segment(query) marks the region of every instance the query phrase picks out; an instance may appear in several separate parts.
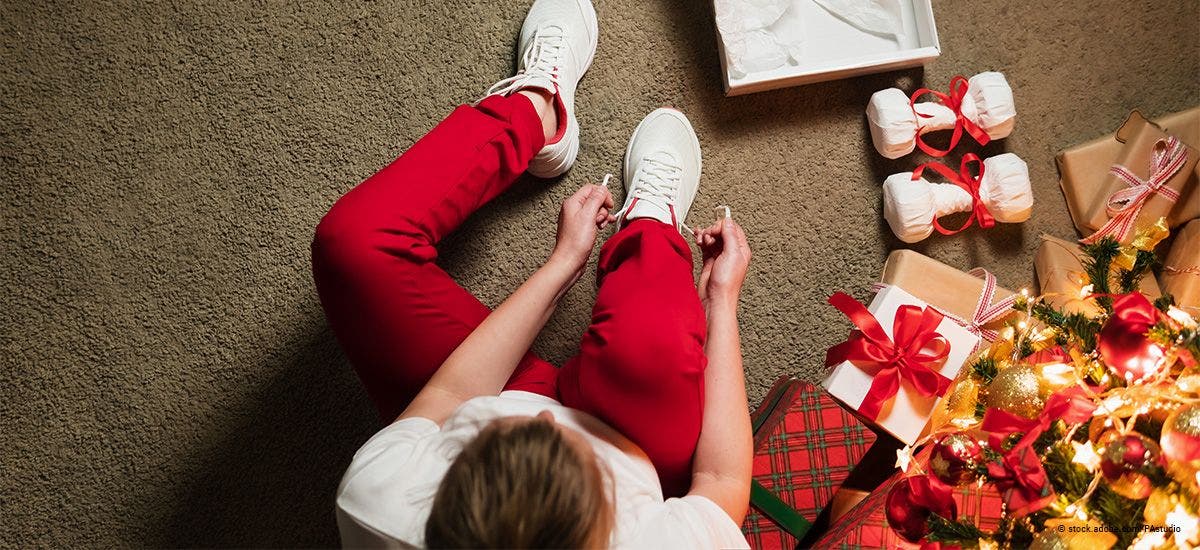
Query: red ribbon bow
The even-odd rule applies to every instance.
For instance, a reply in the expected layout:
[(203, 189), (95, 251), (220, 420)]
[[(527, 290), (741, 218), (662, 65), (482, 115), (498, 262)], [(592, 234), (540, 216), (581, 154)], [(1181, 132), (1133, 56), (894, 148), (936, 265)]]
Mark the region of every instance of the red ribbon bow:
[(928, 155), (939, 158), (947, 155), (958, 143), (964, 130), (970, 135), (981, 145), (987, 145), (991, 137), (982, 129), (972, 121), (964, 116), (961, 109), (964, 98), (969, 88), (968, 80), (960, 75), (954, 77), (950, 83), (950, 93), (946, 94), (926, 88), (917, 89), (910, 98), (910, 106), (917, 117), (933, 119), (933, 115), (929, 115), (918, 112), (915, 107), (918, 98), (927, 94), (932, 94), (945, 106), (951, 110), (956, 116), (954, 129), (947, 149), (939, 150), (925, 143), (919, 128), (915, 137), (916, 144)]
[(989, 444), (993, 449), (1000, 450), (1006, 437), (1013, 433), (1023, 433), (1021, 439), (1002, 457), (1001, 461), (988, 464), (989, 475), (1001, 491), (1012, 513), (1019, 517), (1039, 510), (1055, 498), (1040, 459), (1033, 445), (1039, 436), (1047, 430), (1056, 420), (1061, 419), (1071, 424), (1080, 423), (1090, 418), (1096, 407), (1095, 403), (1078, 387), (1072, 387), (1052, 395), (1048, 400), (1041, 413), (1034, 419), (1028, 419), (993, 407), (986, 411), (981, 428), (989, 433)]
[(1048, 480), (1047, 475), (1042, 465), (1041, 459), (1031, 447), (1018, 447), (1003, 456), (1000, 462), (989, 463), (987, 467), (989, 476), (1002, 493), (1010, 514), (1018, 518), (1040, 510), (1055, 499), (1056, 495)]
[(893, 339), (889, 337), (877, 320), (864, 306), (845, 293), (838, 292), (829, 297), (828, 302), (848, 317), (857, 328), (846, 341), (827, 350), (826, 367), (849, 361), (873, 376), (873, 383), (858, 410), (869, 419), (877, 418), (884, 404), (898, 393), (902, 380), (908, 382), (920, 395), (931, 397), (943, 395), (951, 381), (938, 372), (949, 353), (950, 345), (936, 330), (944, 316), (932, 307), (906, 305), (899, 307), (893, 322)]
[[(995, 219), (983, 202), (979, 192), (984, 176), (984, 165), (981, 159), (974, 153), (969, 153), (963, 156), (958, 173), (938, 162), (931, 162), (920, 165), (913, 171), (912, 180), (918, 180), (921, 176), (925, 169), (930, 169), (942, 175), (952, 184), (966, 191), (972, 199), (972, 207), (971, 214), (960, 228), (953, 230), (946, 230), (935, 216), (931, 223), (942, 235), (952, 235), (970, 227), (977, 219), (981, 228), (989, 228), (995, 225)], [(978, 175), (972, 177), (970, 167), (971, 163), (978, 164)]]
[(1085, 244), (1093, 244), (1106, 236), (1110, 235), (1122, 242), (1134, 228), (1139, 213), (1146, 202), (1155, 195), (1162, 195), (1172, 203), (1176, 202), (1180, 197), (1179, 192), (1167, 186), (1167, 182), (1186, 164), (1188, 157), (1187, 148), (1175, 136), (1168, 136), (1155, 143), (1150, 165), (1149, 176), (1144, 180), (1139, 178), (1124, 165), (1113, 165), (1109, 172), (1127, 184), (1126, 188), (1113, 193), (1109, 198), (1106, 210), (1110, 218), (1107, 223), (1098, 230), (1080, 241)]

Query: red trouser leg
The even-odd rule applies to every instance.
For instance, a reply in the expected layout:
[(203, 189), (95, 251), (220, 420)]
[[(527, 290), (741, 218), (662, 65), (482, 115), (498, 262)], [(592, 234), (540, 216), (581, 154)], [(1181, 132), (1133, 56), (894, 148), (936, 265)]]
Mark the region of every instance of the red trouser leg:
[(582, 340), (580, 352), (564, 366), (559, 376), (559, 394), (564, 404), (595, 415), (641, 446), (655, 466), (667, 497), (685, 495), (690, 485), (692, 458), (700, 432), (703, 410), (703, 375), (707, 362), (705, 354), (706, 318), (692, 279), (692, 256), (688, 245), (673, 226), (640, 218), (619, 231), (603, 245), (598, 266), (599, 289), (591, 323)]
[[(342, 197), (319, 224), (312, 247), (314, 280), (330, 326), (385, 421), (395, 419), (448, 356), (488, 314), (490, 310), (435, 265), (437, 243), (477, 209), (514, 183), (544, 142), (541, 123), (530, 101), (517, 93), (509, 97), (490, 96), (475, 107), (461, 106), (395, 161)], [(555, 396), (556, 367), (527, 352), (506, 387)]]

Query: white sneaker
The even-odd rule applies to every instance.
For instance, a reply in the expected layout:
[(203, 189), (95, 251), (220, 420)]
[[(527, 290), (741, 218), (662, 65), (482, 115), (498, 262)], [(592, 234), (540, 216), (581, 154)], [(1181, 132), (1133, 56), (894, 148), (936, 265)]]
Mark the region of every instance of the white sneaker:
[(494, 84), (485, 95), (509, 95), (522, 89), (537, 88), (555, 95), (555, 108), (558, 114), (559, 130), (534, 157), (529, 164), (528, 172), (538, 177), (549, 178), (564, 174), (575, 161), (579, 146), (579, 127), (574, 112), (574, 95), (579, 81), (592, 63), (598, 40), (598, 30), (596, 14), (590, 0), (536, 0), (527, 15), (520, 34), (518, 49), (522, 54), (517, 74)]
[(685, 220), (698, 189), (702, 165), (699, 141), (688, 119), (678, 110), (667, 108), (659, 108), (648, 115), (640, 122), (630, 139), (624, 161), (625, 201), (622, 207), (614, 214), (622, 225), (636, 218), (651, 218), (687, 231)]

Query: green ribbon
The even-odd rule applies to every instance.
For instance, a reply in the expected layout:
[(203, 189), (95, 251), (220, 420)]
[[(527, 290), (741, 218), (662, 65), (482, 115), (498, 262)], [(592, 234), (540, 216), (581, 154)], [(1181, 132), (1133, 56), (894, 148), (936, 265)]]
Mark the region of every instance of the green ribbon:
[[(750, 500), (752, 505), (798, 540), (802, 539), (812, 525), (793, 508), (769, 490), (756, 481), (752, 481)], [(775, 410), (787, 393), (785, 385), (783, 390), (768, 396), (769, 405), (762, 409), (763, 413), (752, 420), (752, 430), (756, 435)]]
[(813, 525), (794, 509), (776, 495), (754, 480), (751, 487), (751, 503), (766, 516), (775, 522), (784, 530), (799, 540), (803, 537)]

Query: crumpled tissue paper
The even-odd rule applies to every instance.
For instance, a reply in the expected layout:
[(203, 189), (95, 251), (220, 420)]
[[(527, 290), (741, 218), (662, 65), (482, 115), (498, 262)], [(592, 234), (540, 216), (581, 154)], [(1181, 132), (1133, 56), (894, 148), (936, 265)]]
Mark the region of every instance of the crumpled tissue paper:
[(862, 31), (884, 36), (901, 37), (904, 33), (901, 7), (899, 0), (815, 0), (816, 3), (834, 15)]
[(803, 34), (796, 4), (799, 0), (714, 0), (716, 22), (724, 45), (730, 71), (734, 77), (740, 78), (749, 73), (769, 70), (782, 66), (790, 60), (796, 64), (800, 60)]
[(814, 1), (823, 8), (861, 31), (879, 35), (900, 37), (903, 33), (900, 0), (714, 0), (716, 22), (723, 42), (729, 69), (733, 77), (741, 78), (750, 73), (775, 69), (787, 63), (798, 64), (802, 61), (804, 36), (800, 3)]

